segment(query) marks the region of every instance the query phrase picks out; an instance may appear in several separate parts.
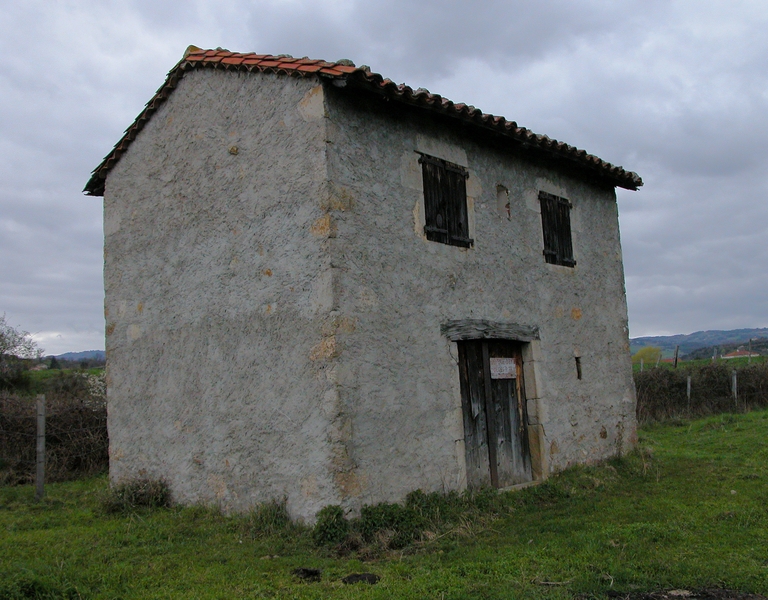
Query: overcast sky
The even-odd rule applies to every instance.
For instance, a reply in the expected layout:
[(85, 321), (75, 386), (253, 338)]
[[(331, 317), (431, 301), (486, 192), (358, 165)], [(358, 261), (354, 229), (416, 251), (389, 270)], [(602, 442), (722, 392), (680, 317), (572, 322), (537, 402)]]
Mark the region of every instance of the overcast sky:
[(454, 1), (416, 0), (308, 2), (303, 0), (228, 2), (145, 0), (24, 1), (0, 0), (0, 309), (9, 323), (32, 332), (47, 354), (104, 348), (101, 199), (81, 195), (89, 175), (144, 106), (189, 45), (334, 60), (348, 58), (388, 77), (477, 107), (576, 146), (642, 175), (645, 185), (639, 192), (618, 191), (631, 336), (684, 333), (700, 330), (768, 326), (768, 1), (558, 0)]

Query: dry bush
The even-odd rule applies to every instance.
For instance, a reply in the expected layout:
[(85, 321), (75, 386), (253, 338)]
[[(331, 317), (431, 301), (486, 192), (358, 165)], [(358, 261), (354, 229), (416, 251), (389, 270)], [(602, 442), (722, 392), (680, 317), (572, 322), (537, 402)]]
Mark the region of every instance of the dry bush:
[[(768, 363), (746, 366), (737, 370), (737, 400), (734, 400), (731, 389), (733, 366), (721, 362), (697, 367), (682, 367), (678, 369), (653, 368), (634, 374), (637, 396), (637, 419), (642, 423), (667, 420), (680, 417), (697, 417), (726, 412), (738, 412), (768, 406)], [(691, 397), (689, 402), (687, 396), (687, 376), (691, 376)]]
[[(84, 374), (75, 373), (53, 379), (46, 394), (46, 482), (62, 481), (93, 474), (103, 471), (108, 467), (108, 442), (106, 422), (106, 401), (100, 381)], [(24, 395), (0, 391), (0, 484), (18, 485), (34, 482), (36, 451), (36, 405), (34, 396)]]

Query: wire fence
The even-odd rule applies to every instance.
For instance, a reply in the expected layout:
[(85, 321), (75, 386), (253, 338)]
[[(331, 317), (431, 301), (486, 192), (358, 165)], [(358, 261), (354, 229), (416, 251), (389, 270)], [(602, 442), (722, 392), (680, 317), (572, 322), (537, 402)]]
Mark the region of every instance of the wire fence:
[[(108, 465), (108, 442), (106, 420), (106, 401), (102, 395), (93, 394), (86, 386), (84, 390), (58, 390), (45, 393), (44, 448), (45, 482), (63, 481), (104, 471)], [(7, 392), (0, 392), (0, 485), (29, 484), (35, 482), (38, 459), (37, 452), (39, 435), (38, 408), (35, 397)]]
[(714, 363), (706, 365), (674, 369), (652, 368), (634, 374), (637, 396), (637, 419), (641, 423), (672, 419), (697, 417), (727, 412), (743, 412), (768, 406), (768, 363), (750, 365), (735, 369), (728, 364)]

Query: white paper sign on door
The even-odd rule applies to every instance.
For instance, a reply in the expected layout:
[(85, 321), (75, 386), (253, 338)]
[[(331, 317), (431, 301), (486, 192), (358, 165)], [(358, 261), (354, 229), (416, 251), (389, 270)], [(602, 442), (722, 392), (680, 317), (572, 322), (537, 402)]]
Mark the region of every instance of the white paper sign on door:
[(491, 379), (516, 379), (516, 364), (514, 358), (490, 358)]

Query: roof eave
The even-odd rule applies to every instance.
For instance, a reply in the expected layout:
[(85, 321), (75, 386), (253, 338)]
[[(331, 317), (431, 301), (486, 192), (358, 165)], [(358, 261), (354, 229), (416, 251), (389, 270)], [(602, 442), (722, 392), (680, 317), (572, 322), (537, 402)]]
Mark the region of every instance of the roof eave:
[[(268, 62), (268, 66), (257, 60), (248, 62), (242, 58), (225, 59), (220, 56), (201, 59), (199, 54), (207, 55), (212, 52), (189, 47), (183, 58), (169, 71), (165, 81), (111, 151), (93, 171), (83, 191), (90, 196), (104, 196), (107, 174), (120, 159), (146, 123), (165, 101), (187, 71), (200, 68), (209, 68), (238, 71), (255, 71), (296, 76), (315, 75), (341, 84), (364, 89), (402, 103), (427, 109), (501, 135), (516, 146), (573, 166), (577, 171), (588, 174), (609, 185), (629, 190), (637, 190), (644, 183), (636, 173), (624, 170), (584, 151), (545, 136), (538, 135), (502, 117), (486, 114), (472, 106), (454, 102), (422, 89), (415, 90), (405, 85), (398, 85), (378, 74), (362, 68), (355, 68), (345, 65), (315, 61), (311, 67), (282, 64), (277, 61)], [(190, 60), (190, 53), (199, 55)]]
[(643, 185), (643, 180), (637, 174), (606, 162), (584, 151), (545, 136), (539, 136), (527, 129), (519, 127), (516, 122), (484, 113), (475, 107), (453, 102), (438, 95), (419, 90), (415, 91), (407, 86), (399, 86), (375, 73), (368, 73), (359, 71), (345, 77), (346, 83), (353, 87), (361, 88), (402, 103), (440, 113), (448, 117), (473, 124), (478, 127), (502, 136), (511, 141), (520, 148), (528, 149), (542, 155), (549, 155), (553, 160), (568, 162), (580, 171), (587, 173), (615, 187), (636, 191)]
[(95, 196), (104, 196), (106, 177), (111, 168), (115, 165), (131, 143), (154, 113), (176, 87), (183, 74), (188, 63), (185, 57), (170, 70), (166, 79), (131, 125), (126, 129), (123, 135), (114, 147), (105, 157), (99, 165), (92, 171), (91, 176), (83, 190), (86, 195)]

